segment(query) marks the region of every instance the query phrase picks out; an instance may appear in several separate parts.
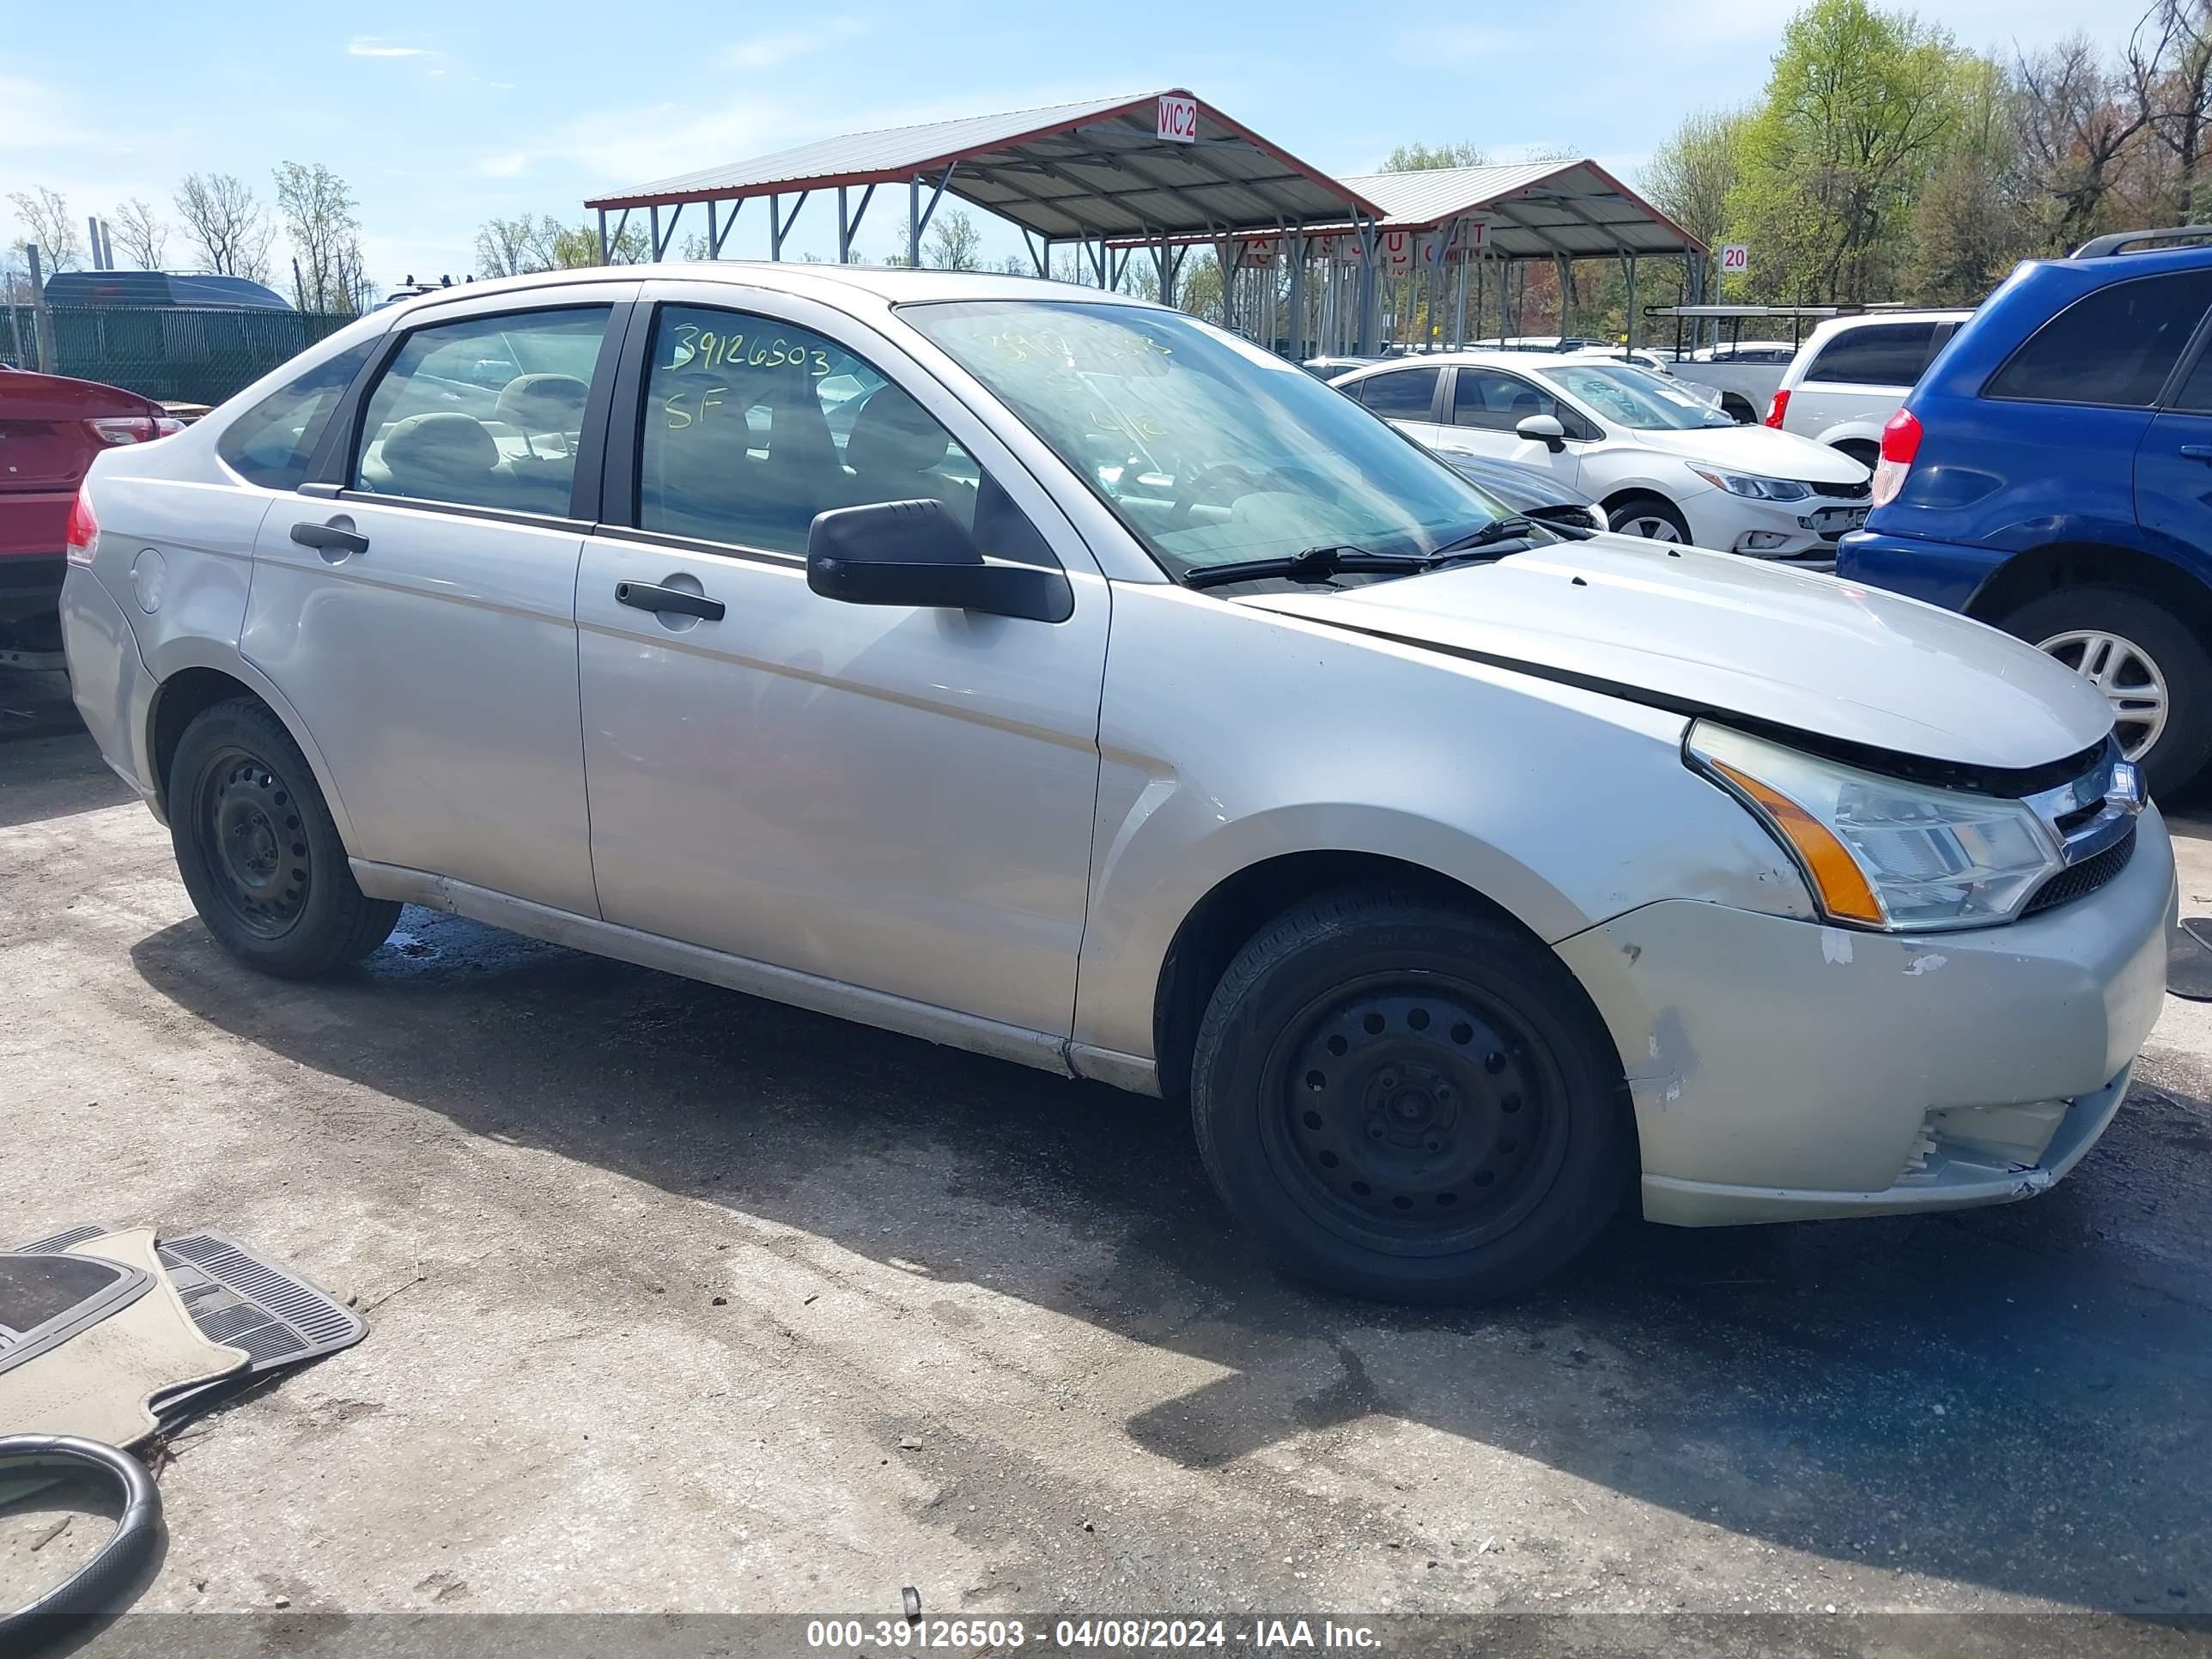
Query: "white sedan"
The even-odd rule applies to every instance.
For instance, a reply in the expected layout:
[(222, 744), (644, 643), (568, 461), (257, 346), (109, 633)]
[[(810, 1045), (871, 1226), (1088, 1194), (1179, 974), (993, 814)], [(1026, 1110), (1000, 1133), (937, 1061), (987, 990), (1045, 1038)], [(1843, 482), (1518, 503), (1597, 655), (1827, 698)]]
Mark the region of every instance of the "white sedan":
[(1741, 426), (1681, 386), (1626, 365), (1585, 360), (1546, 361), (1522, 353), (1466, 352), (1382, 364), (1331, 383), (1431, 448), (1508, 459), (1546, 471), (1600, 501), (1615, 529), (1630, 534), (1768, 558), (1826, 558), (1844, 533), (1864, 523), (1871, 473), (1860, 463), (1814, 441), (1761, 426)]

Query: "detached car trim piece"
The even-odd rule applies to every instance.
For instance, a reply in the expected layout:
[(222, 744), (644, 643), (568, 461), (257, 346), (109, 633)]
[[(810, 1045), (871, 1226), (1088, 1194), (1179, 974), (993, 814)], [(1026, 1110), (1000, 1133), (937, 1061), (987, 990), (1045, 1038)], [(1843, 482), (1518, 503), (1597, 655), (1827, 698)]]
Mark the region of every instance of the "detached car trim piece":
[(169, 823), (185, 884), (211, 933), (248, 965), (305, 978), (374, 950), (405, 901), (956, 1046), (1188, 1101), (1206, 1167), (1233, 1212), (1289, 1269), (1352, 1292), (1435, 1300), (1504, 1294), (1548, 1273), (1594, 1238), (1638, 1172), (1646, 1215), (1693, 1224), (1989, 1202), (2039, 1191), (2094, 1142), (2155, 1015), (2175, 880), (2163, 824), (2111, 757), (2111, 709), (2078, 676), (1981, 625), (1794, 569), (1527, 519), (1312, 375), (1179, 313), (1060, 285), (956, 273), (720, 264), (524, 278), (409, 300), (359, 321), (171, 441), (103, 454), (87, 481), (63, 606), (76, 701), (108, 761)]

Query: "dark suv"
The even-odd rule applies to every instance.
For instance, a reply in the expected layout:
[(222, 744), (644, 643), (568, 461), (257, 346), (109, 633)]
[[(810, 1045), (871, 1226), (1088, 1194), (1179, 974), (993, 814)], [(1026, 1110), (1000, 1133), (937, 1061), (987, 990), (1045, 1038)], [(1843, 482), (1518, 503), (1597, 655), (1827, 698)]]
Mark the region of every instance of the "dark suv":
[(1868, 526), (1840, 543), (1838, 575), (1964, 611), (2034, 643), (2096, 684), (2113, 705), (2119, 741), (2156, 791), (2172, 791), (2212, 760), (2212, 245), (2126, 252), (2141, 243), (2212, 233), (2191, 228), (2099, 239), (2068, 258), (2022, 263), (1933, 360), (1884, 430)]

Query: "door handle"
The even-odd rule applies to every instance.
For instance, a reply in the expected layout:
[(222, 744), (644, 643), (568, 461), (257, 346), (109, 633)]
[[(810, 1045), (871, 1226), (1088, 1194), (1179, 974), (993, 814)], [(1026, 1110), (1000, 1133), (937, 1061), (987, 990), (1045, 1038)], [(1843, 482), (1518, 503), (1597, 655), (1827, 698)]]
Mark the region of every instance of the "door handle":
[(620, 581), (616, 585), (615, 596), (618, 603), (645, 611), (675, 613), (718, 622), (726, 616), (726, 605), (720, 601), (673, 587), (644, 582)]
[(327, 555), (335, 552), (343, 555), (366, 553), (369, 544), (368, 538), (354, 531), (333, 525), (302, 522), (294, 524), (289, 532), (290, 539), (301, 545), (315, 549)]
[(2178, 453), (2181, 458), (2202, 463), (2212, 464), (2212, 445), (2183, 445), (2179, 447)]

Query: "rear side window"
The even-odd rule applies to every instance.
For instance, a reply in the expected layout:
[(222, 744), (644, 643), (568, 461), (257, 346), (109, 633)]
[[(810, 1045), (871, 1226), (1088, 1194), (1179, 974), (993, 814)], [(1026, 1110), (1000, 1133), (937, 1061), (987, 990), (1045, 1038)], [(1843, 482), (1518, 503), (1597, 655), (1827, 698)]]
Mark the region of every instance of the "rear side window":
[(593, 306), (466, 319), (416, 330), (407, 337), (369, 394), (352, 488), (382, 495), (556, 516), (567, 515), (585, 406), (605, 334), (610, 307)]
[(217, 441), (217, 453), (226, 464), (252, 483), (276, 490), (295, 489), (306, 478), (307, 467), (331, 413), (380, 342), (370, 340), (321, 362), (232, 422)]
[(1430, 418), (1439, 371), (1432, 367), (1395, 371), (1370, 377), (1358, 385), (1360, 399), (1372, 412), (1387, 418), (1426, 421)]
[(2175, 273), (2117, 283), (2083, 296), (2045, 322), (1990, 380), (1983, 392), (1987, 398), (2124, 407), (2147, 407), (2153, 402), (2212, 299), (2212, 270)]
[(1866, 325), (1841, 331), (1824, 346), (1804, 377), (1807, 381), (1910, 388), (1931, 356), (1937, 325), (1926, 321)]

